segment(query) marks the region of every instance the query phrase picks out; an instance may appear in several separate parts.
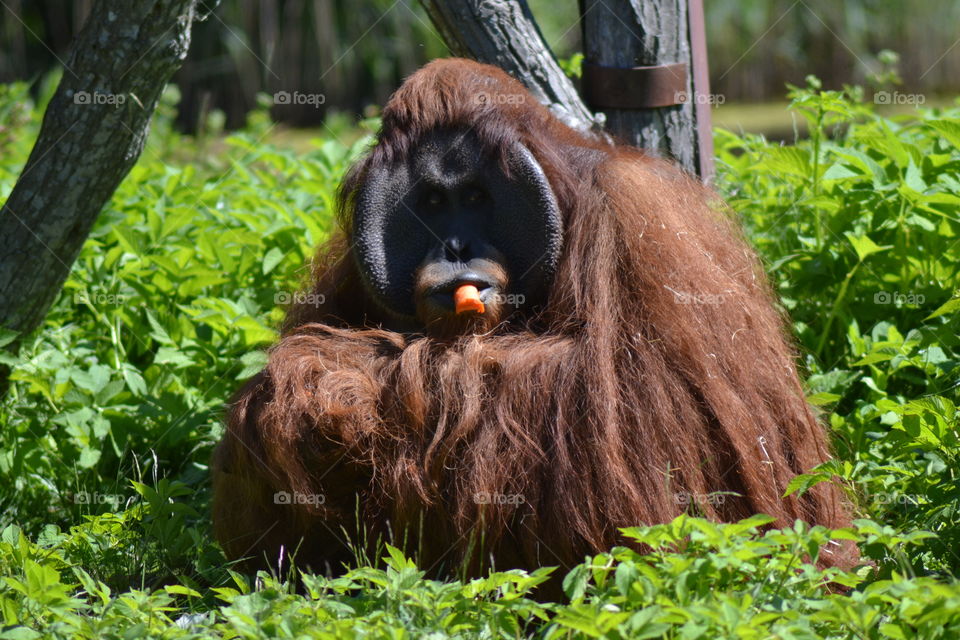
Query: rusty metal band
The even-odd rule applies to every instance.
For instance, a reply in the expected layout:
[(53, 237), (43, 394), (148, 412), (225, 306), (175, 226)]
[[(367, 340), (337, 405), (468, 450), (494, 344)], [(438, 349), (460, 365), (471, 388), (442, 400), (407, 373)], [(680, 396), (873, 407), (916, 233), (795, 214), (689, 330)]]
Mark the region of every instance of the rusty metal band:
[(682, 104), (687, 98), (687, 82), (688, 64), (680, 63), (625, 68), (603, 66), (583, 61), (582, 92), (588, 104), (595, 109), (642, 109), (664, 107)]

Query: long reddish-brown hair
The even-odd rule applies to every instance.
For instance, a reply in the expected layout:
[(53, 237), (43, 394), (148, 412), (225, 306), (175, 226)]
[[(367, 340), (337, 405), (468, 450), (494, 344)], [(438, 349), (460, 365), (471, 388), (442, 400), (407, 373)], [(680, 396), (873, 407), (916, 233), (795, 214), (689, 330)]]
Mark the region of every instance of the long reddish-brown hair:
[[(832, 527), (848, 525), (848, 512), (837, 488), (822, 483), (803, 496), (782, 497), (790, 479), (829, 458), (827, 436), (804, 397), (792, 349), (761, 265), (715, 194), (670, 165), (631, 148), (609, 145), (566, 127), (514, 80), (498, 69), (459, 59), (431, 63), (407, 80), (386, 105), (376, 147), (348, 174), (341, 192), (340, 229), (319, 252), (306, 302), (294, 307), (266, 368), (240, 391), (231, 405), (228, 428), (214, 459), (216, 533), (230, 555), (276, 558), (282, 546), (316, 568), (350, 558), (344, 540), (363, 531), (404, 539), (425, 565), (466, 566), (475, 572), (490, 558), (498, 568), (577, 563), (585, 555), (622, 542), (617, 527), (667, 521), (692, 507), (713, 520), (733, 521), (761, 511), (787, 526), (797, 519)], [(479, 332), (444, 339), (397, 328), (364, 290), (349, 244), (354, 195), (370, 169), (406, 155), (424, 134), (439, 128), (469, 128), (492, 157), (519, 140), (543, 166), (564, 217), (564, 247), (546, 306), (524, 309)], [(851, 564), (856, 551), (837, 548), (823, 557), (824, 564)], [(276, 492), (323, 497), (300, 504), (276, 504)]]

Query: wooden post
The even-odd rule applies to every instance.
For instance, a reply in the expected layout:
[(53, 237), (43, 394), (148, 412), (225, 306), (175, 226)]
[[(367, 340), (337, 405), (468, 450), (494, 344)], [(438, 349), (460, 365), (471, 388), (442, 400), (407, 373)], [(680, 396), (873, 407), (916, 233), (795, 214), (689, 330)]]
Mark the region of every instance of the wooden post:
[(712, 144), (709, 139), (709, 108), (712, 101), (709, 95), (702, 4), (700, 0), (647, 0), (638, 3), (627, 0), (605, 0), (601, 2), (581, 1), (584, 59), (583, 93), (588, 105), (606, 114), (606, 130), (622, 141), (674, 159), (687, 170), (708, 179), (712, 171)]

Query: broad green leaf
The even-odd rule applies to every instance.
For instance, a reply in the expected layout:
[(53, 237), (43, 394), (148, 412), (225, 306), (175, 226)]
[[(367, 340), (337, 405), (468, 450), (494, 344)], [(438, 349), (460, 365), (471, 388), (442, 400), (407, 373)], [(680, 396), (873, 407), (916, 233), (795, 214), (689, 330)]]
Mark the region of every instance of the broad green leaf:
[(273, 247), (264, 255), (263, 260), (262, 272), (264, 276), (268, 274), (284, 259), (284, 252), (277, 247)]
[(954, 120), (933, 120), (926, 123), (937, 131), (956, 148), (960, 149), (960, 121)]
[(850, 232), (845, 232), (845, 236), (853, 247), (860, 261), (862, 261), (868, 256), (885, 250), (890, 248), (889, 246), (885, 247), (877, 245), (867, 235), (855, 235)]
[(856, 177), (863, 177), (862, 173), (854, 171), (847, 165), (838, 162), (830, 166), (822, 175), (822, 180), (826, 181), (833, 180), (839, 180)]
[(944, 315), (953, 313), (960, 310), (960, 297), (954, 297), (942, 305), (926, 318), (928, 320)]

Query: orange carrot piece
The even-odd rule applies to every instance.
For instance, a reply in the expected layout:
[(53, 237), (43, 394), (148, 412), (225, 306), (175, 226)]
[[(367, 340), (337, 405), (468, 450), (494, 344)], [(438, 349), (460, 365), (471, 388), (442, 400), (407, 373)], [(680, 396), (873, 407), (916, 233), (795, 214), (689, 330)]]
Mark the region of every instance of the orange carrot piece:
[(461, 314), (471, 310), (481, 314), (485, 312), (485, 307), (479, 296), (479, 292), (476, 286), (469, 284), (463, 284), (457, 288), (454, 294), (455, 309), (457, 314)]

